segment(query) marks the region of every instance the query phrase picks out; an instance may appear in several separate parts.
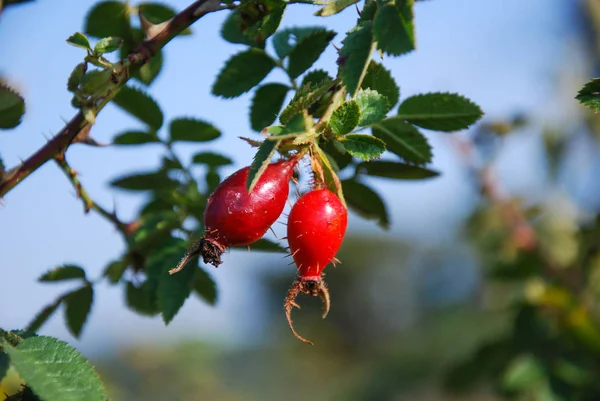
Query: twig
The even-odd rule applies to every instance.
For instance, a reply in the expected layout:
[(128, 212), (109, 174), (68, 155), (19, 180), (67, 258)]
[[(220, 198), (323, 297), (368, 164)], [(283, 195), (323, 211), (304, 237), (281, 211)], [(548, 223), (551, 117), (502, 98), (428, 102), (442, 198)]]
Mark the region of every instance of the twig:
[[(216, 0), (197, 0), (170, 20), (158, 31), (153, 36), (142, 43), (125, 59), (116, 64), (117, 70), (115, 74), (117, 88), (122, 87), (128, 80), (134, 70), (142, 66), (173, 38), (196, 21), (208, 13), (233, 7), (222, 7)], [(0, 198), (2, 197), (41, 166), (56, 156), (65, 152), (80, 131), (90, 126), (81, 111), (76, 114), (58, 134), (20, 165), (9, 170), (5, 176), (0, 182)], [(117, 90), (109, 97), (103, 100), (96, 108), (96, 114), (116, 95)]]
[(66, 160), (64, 154), (61, 154), (54, 157), (54, 159), (58, 165), (65, 174), (75, 189), (78, 198), (81, 199), (84, 207), (84, 212), (87, 214), (91, 210), (93, 210), (114, 224), (117, 229), (122, 233), (124, 237), (128, 236), (130, 231), (127, 224), (118, 219), (115, 212), (109, 212), (94, 201), (82, 185), (75, 170), (73, 170)]

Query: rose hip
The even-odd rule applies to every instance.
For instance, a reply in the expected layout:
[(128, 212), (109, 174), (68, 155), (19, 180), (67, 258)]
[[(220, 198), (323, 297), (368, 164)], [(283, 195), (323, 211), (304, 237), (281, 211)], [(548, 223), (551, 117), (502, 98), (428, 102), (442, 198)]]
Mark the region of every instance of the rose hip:
[(215, 190), (209, 198), (204, 214), (205, 236), (194, 244), (175, 269), (170, 270), (171, 274), (178, 272), (194, 257), (200, 255), (205, 263), (210, 263), (217, 267), (221, 263), (221, 256), (230, 246), (240, 246), (252, 244), (262, 237), (282, 213), (289, 194), (289, 182), (292, 177), (294, 167), (298, 160), (297, 156), (291, 159), (269, 164), (252, 191), (248, 192), (246, 185), (250, 167), (246, 167), (237, 171), (222, 182)]
[(347, 228), (347, 209), (339, 198), (332, 192), (327, 189), (315, 189), (302, 196), (293, 207), (288, 218), (287, 237), (293, 259), (297, 266), (298, 276), (288, 293), (285, 302), (285, 311), (288, 322), (293, 333), (301, 341), (311, 344), (313, 343), (303, 338), (293, 328), (291, 317), (292, 307), (300, 307), (294, 300), (299, 293), (303, 293), (322, 297), (324, 304), (324, 311), (322, 317), (325, 318), (329, 310), (330, 304), (329, 293), (322, 277), (323, 270), (329, 263), (335, 261), (335, 256), (341, 245)]

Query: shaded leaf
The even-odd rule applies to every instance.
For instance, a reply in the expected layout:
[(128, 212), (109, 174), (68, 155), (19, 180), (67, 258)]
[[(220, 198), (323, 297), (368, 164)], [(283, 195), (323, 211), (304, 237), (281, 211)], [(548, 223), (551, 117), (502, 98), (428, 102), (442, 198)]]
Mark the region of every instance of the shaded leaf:
[(296, 93), (286, 108), (281, 112), (279, 120), (286, 125), (289, 121), (303, 110), (308, 109), (320, 100), (319, 99), (327, 93), (337, 82), (329, 80), (329, 78), (324, 78), (319, 84), (313, 84), (309, 82), (301, 87)]
[(61, 297), (51, 304), (43, 308), (34, 318), (28, 325), (25, 330), (25, 331), (34, 333), (37, 332), (54, 313), (61, 304), (63, 299)]
[(155, 136), (143, 131), (128, 131), (120, 134), (116, 136), (113, 140), (113, 144), (118, 145), (136, 145), (152, 143), (160, 143), (159, 139)]
[(431, 148), (426, 138), (413, 126), (404, 122), (403, 120), (397, 117), (393, 117), (382, 121), (372, 126), (373, 135), (384, 141), (386, 144), (387, 149), (409, 162), (413, 162), (419, 164), (430, 163), (432, 156)]
[(80, 267), (75, 265), (63, 265), (53, 269), (43, 274), (38, 280), (42, 282), (51, 282), (67, 280), (74, 279), (85, 279), (86, 277), (85, 271)]
[(399, 99), (400, 92), (398, 87), (389, 70), (388, 70), (380, 64), (372, 60), (371, 60), (368, 67), (367, 72), (361, 84), (361, 88), (366, 89), (372, 89), (385, 97), (388, 102), (388, 107), (386, 111), (388, 111), (396, 105)]
[(140, 191), (164, 189), (172, 189), (176, 187), (178, 183), (174, 181), (163, 171), (158, 172), (133, 174), (113, 180), (110, 185), (117, 188), (135, 191)]
[(386, 206), (379, 194), (369, 187), (365, 185), (352, 180), (343, 180), (342, 183), (343, 191), (349, 208), (364, 218), (371, 220), (377, 220), (379, 226), (385, 229), (389, 228), (390, 223)]
[[(149, 3), (145, 2), (138, 5), (139, 12), (152, 24), (159, 24), (168, 20), (176, 16), (176, 12), (172, 8), (164, 4), (158, 3)], [(178, 35), (189, 35), (192, 33), (190, 28), (187, 28)]]
[(252, 103), (250, 112), (251, 126), (255, 131), (260, 131), (274, 122), (282, 107), (289, 89), (288, 87), (282, 84), (275, 83), (271, 83), (259, 87), (255, 93)]
[(20, 376), (34, 392), (46, 401), (78, 401), (82, 400), (97, 401), (105, 401), (108, 397), (96, 372), (88, 361), (76, 350), (66, 343), (54, 338), (43, 336), (36, 336), (24, 339), (16, 348), (4, 342), (5, 351), (10, 357), (12, 365), (16, 368)]
[(288, 65), (287, 70), (291, 78), (296, 78), (310, 68), (315, 63), (326, 48), (331, 40), (336, 36), (336, 32), (323, 29), (316, 30), (299, 40), (292, 50), (289, 53)]
[(358, 157), (364, 160), (368, 160), (380, 157), (382, 153), (386, 150), (385, 144), (382, 140), (370, 135), (360, 134), (351, 134), (339, 139), (347, 151), (347, 152), (356, 157)]
[(83, 94), (88, 96), (93, 95), (98, 91), (108, 82), (110, 78), (112, 73), (110, 69), (102, 70), (95, 69), (91, 70), (88, 70), (82, 78), (80, 84), (81, 89)]
[(96, 4), (88, 13), (86, 17), (86, 23), (84, 31), (89, 35), (99, 38), (114, 36), (126, 39), (130, 38), (130, 21), (129, 12), (125, 3), (118, 1), (105, 1)]
[(94, 48), (94, 52), (97, 54), (111, 53), (117, 50), (122, 46), (123, 40), (117, 37), (106, 37), (97, 42)]
[(219, 167), (228, 165), (233, 164), (233, 161), (229, 158), (225, 156), (215, 153), (211, 152), (201, 152), (203, 153), (198, 153), (193, 156), (192, 162), (196, 164), (204, 164), (213, 167)]
[(91, 310), (93, 299), (93, 287), (90, 285), (86, 285), (81, 288), (70, 293), (64, 297), (65, 309), (65, 319), (70, 333), (78, 338)]
[(154, 316), (160, 313), (155, 297), (149, 285), (145, 282), (138, 287), (131, 282), (127, 281), (125, 289), (126, 304), (129, 308), (142, 315), (149, 316)]
[(82, 48), (91, 51), (91, 46), (89, 41), (87, 37), (83, 34), (79, 32), (76, 32), (76, 33), (70, 36), (66, 41), (70, 44), (74, 46)]
[(330, 119), (329, 123), (333, 132), (338, 135), (344, 135), (352, 131), (358, 124), (360, 116), (360, 111), (358, 103), (351, 99), (350, 101), (343, 103), (335, 109)]
[(360, 112), (360, 119), (358, 125), (361, 126), (367, 126), (378, 122), (385, 118), (386, 114), (389, 109), (387, 98), (375, 91), (370, 89), (359, 89), (353, 99), (358, 103)]
[(518, 390), (527, 388), (545, 379), (545, 375), (543, 366), (534, 356), (524, 355), (513, 360), (502, 378), (502, 383), (505, 388), (511, 390)]
[(595, 111), (600, 111), (600, 78), (595, 78), (585, 84), (579, 91), (576, 97), (577, 100), (584, 105)]
[[(412, 12), (410, 13), (411, 19), (407, 20), (402, 16), (398, 8), (393, 3), (389, 3), (379, 8), (375, 16), (373, 24), (374, 36), (376, 40), (378, 48), (388, 55), (396, 56), (407, 53), (415, 49), (414, 34), (414, 27), (412, 21)], [(405, 3), (409, 3), (412, 7), (412, 0), (401, 0)]]
[[(147, 63), (134, 69), (133, 68), (132, 77), (145, 85), (150, 85), (158, 75), (162, 69), (163, 59), (163, 55), (160, 49), (156, 54), (149, 59)], [(120, 56), (122, 59), (127, 58), (132, 51), (144, 41), (144, 34), (141, 29), (135, 28), (131, 28), (131, 40), (124, 42), (120, 52)]]
[(25, 111), (25, 103), (23, 98), (9, 87), (2, 84), (0, 84), (0, 129), (4, 129), (13, 128), (20, 124), (23, 115)]
[(324, 7), (318, 10), (314, 15), (324, 17), (333, 15), (338, 13), (342, 11), (346, 8), (358, 2), (360, 0), (330, 0), (326, 2)]
[(73, 93), (78, 87), (86, 73), (87, 69), (86, 63), (80, 63), (73, 69), (69, 77), (67, 84), (67, 89)]
[(114, 284), (118, 283), (127, 269), (128, 265), (125, 260), (116, 260), (109, 264), (105, 269), (103, 275), (108, 278), (109, 283)]
[(244, 35), (257, 42), (262, 43), (276, 31), (280, 23), (286, 6), (286, 2), (279, 0), (259, 0), (250, 2), (243, 2), (238, 6), (241, 13), (244, 17), (242, 27)]
[(334, 81), (325, 70), (316, 69), (307, 73), (304, 77), (302, 82), (301, 87), (303, 87), (308, 84), (317, 85), (325, 81)]
[(242, 44), (264, 48), (264, 41), (255, 40), (244, 34), (242, 27), (244, 23), (239, 8), (229, 13), (229, 15), (223, 24), (220, 32), (223, 39), (231, 43)]
[(196, 294), (210, 305), (215, 305), (218, 299), (218, 294), (216, 284), (212, 278), (204, 269), (198, 268), (195, 275), (193, 285), (193, 289)]
[(248, 188), (248, 192), (251, 192), (266, 169), (270, 162), (280, 142), (276, 141), (266, 140), (260, 146), (254, 157), (249, 170), (246, 186)]
[(171, 121), (170, 128), (170, 141), (173, 142), (179, 141), (202, 142), (210, 141), (220, 137), (221, 133), (218, 129), (209, 123), (198, 119), (184, 118), (179, 118)]
[(426, 129), (448, 132), (464, 129), (471, 125), (481, 118), (483, 114), (482, 110), (477, 105), (461, 95), (448, 93), (429, 93), (410, 97), (401, 104), (398, 111), (398, 116), (403, 119), (411, 123)]
[(337, 167), (336, 171), (342, 170), (352, 162), (353, 158), (339, 141), (335, 140), (330, 140), (321, 143), (320, 145), (329, 158), (334, 160)]
[(302, 39), (316, 32), (325, 30), (325, 28), (318, 26), (313, 26), (311, 27), (294, 27), (281, 30), (273, 36), (272, 42), (275, 52), (280, 59), (287, 57), (296, 45), (300, 43)]
[(217, 168), (209, 167), (206, 173), (205, 179), (207, 184), (207, 191), (208, 193), (212, 193), (217, 187), (220, 183), (221, 179), (218, 172), (216, 169)]
[(10, 366), (10, 359), (6, 353), (0, 351), (0, 381), (1, 383), (4, 377), (5, 377)]
[(373, 46), (372, 23), (368, 22), (353, 28), (342, 42), (343, 45), (339, 52), (340, 56), (338, 63), (340, 66), (340, 75), (349, 93), (353, 96), (358, 88), (359, 88), (364, 77), (370, 60)]
[(275, 62), (264, 50), (253, 48), (246, 51), (236, 54), (227, 61), (224, 67), (219, 73), (217, 79), (212, 88), (213, 95), (220, 96), (227, 98), (234, 98), (239, 96), (248, 91), (261, 82), (275, 66)]
[(163, 114), (160, 108), (154, 99), (142, 91), (128, 86), (123, 86), (114, 98), (114, 103), (146, 124), (152, 129), (159, 130), (163, 123)]
[(439, 176), (439, 172), (438, 172), (421, 167), (398, 162), (386, 161), (373, 161), (366, 163), (360, 163), (357, 167), (357, 171), (373, 176), (386, 178), (411, 180), (432, 178)]

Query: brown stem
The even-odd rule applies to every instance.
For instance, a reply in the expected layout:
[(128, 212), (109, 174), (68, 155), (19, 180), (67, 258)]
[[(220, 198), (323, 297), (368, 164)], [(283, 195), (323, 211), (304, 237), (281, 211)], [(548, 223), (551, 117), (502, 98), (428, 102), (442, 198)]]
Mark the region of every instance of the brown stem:
[[(170, 20), (162, 24), (158, 30), (149, 38), (137, 47), (126, 59), (117, 64), (121, 70), (117, 84), (119, 88), (126, 84), (133, 70), (142, 66), (173, 38), (203, 16), (211, 12), (233, 7), (222, 7), (216, 0), (197, 0)], [(0, 182), (0, 198), (21, 182), (41, 166), (58, 155), (64, 153), (81, 130), (86, 129), (90, 125), (80, 110), (59, 133), (20, 165), (9, 170), (5, 176)], [(97, 109), (98, 113), (110, 98), (105, 100)]]

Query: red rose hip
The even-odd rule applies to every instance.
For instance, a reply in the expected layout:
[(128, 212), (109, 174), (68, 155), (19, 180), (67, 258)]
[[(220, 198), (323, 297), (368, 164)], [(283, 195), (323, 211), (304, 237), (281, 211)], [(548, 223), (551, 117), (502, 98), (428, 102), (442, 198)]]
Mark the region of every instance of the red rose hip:
[(329, 310), (329, 294), (326, 286), (322, 278), (323, 269), (330, 263), (335, 261), (335, 256), (343, 241), (347, 227), (347, 209), (339, 198), (332, 192), (327, 189), (315, 189), (302, 196), (293, 207), (288, 218), (287, 235), (291, 253), (298, 270), (298, 277), (290, 289), (286, 298), (285, 305), (286, 316), (291, 329), (295, 336), (303, 342), (313, 344), (297, 334), (292, 325), (291, 314), (292, 307), (299, 307), (295, 299), (300, 292), (321, 297), (324, 302), (323, 318), (325, 318)]
[(246, 184), (250, 167), (246, 167), (237, 171), (222, 182), (210, 196), (204, 214), (205, 236), (194, 244), (176, 268), (169, 270), (171, 274), (178, 272), (194, 257), (200, 255), (205, 263), (210, 263), (217, 267), (221, 263), (221, 256), (230, 246), (240, 246), (252, 244), (262, 237), (282, 213), (289, 194), (289, 182), (292, 177), (294, 167), (298, 160), (297, 156), (290, 159), (269, 164), (251, 192), (247, 191)]

